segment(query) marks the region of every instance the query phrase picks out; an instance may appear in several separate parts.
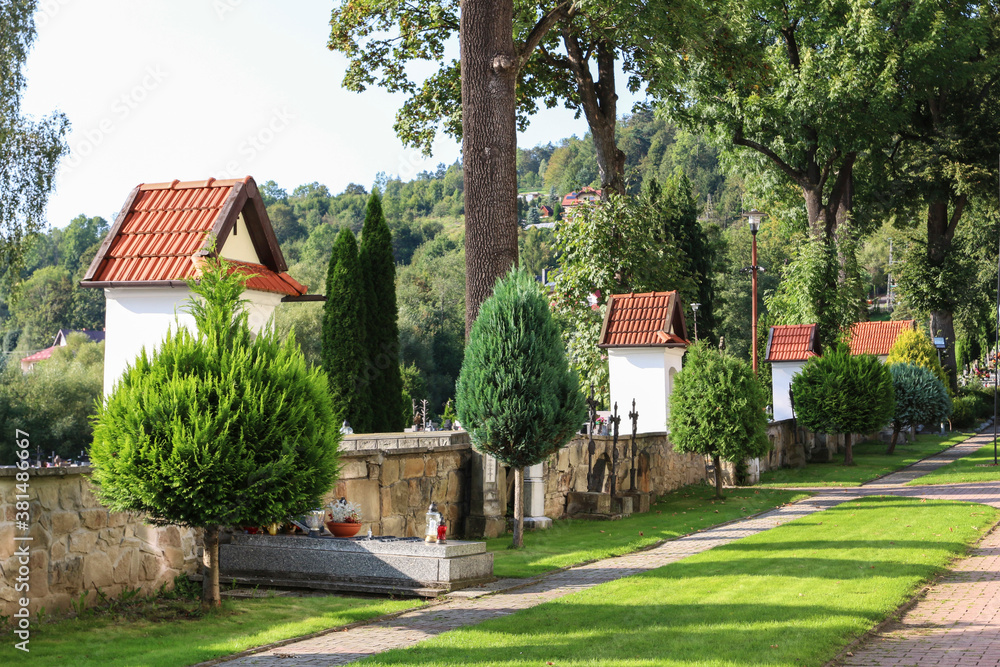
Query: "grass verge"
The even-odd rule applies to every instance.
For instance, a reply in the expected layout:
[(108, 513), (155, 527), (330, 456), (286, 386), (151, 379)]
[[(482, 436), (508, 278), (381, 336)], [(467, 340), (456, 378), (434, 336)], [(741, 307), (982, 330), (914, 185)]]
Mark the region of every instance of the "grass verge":
[(897, 443), (895, 454), (886, 456), (887, 443), (868, 441), (855, 444), (853, 448), (855, 466), (843, 466), (843, 453), (839, 453), (833, 462), (825, 463), (811, 463), (800, 469), (779, 469), (761, 473), (761, 487), (780, 488), (801, 486), (805, 487), (814, 486), (848, 487), (857, 486), (896, 471), (962, 442), (976, 434), (965, 432), (951, 432), (943, 436), (928, 434), (917, 436), (915, 443), (904, 442)]
[(362, 665), (477, 665), (591, 667), (598, 665), (684, 667), (771, 665), (786, 667), (824, 664), (854, 638), (874, 627), (988, 530), (1000, 512), (986, 506), (949, 501), (875, 497), (848, 503), (643, 574), (611, 582), (498, 619), (443, 634), (409, 649), (386, 652)]
[(39, 667), (102, 667), (119, 665), (133, 667), (174, 667), (193, 664), (286, 639), (421, 605), (415, 600), (380, 600), (334, 597), (275, 597), (244, 600), (224, 600), (222, 610), (201, 614), (197, 600), (149, 600), (117, 613), (87, 613), (82, 617), (32, 625), (28, 655), (14, 648), (14, 637), (0, 646), (0, 666), (26, 663)]
[(487, 540), (488, 549), (494, 553), (494, 574), (499, 577), (531, 577), (555, 569), (632, 552), (652, 545), (722, 523), (747, 516), (807, 497), (807, 493), (743, 488), (727, 490), (725, 501), (714, 500), (714, 488), (706, 485), (691, 485), (665, 495), (645, 513), (614, 521), (567, 520), (555, 521), (551, 529), (525, 533), (523, 549), (511, 550), (511, 535)]
[(915, 480), (911, 481), (906, 485), (927, 485), (995, 481), (1000, 480), (1000, 467), (994, 467), (994, 446), (991, 442), (975, 452), (952, 462)]

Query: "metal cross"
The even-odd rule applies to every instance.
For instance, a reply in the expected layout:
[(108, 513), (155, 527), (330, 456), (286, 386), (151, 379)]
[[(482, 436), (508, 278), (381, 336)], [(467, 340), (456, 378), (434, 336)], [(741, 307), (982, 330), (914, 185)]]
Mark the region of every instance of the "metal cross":
[(612, 497), (617, 493), (617, 470), (618, 452), (617, 447), (621, 417), (618, 413), (618, 405), (615, 401), (613, 414), (609, 418), (609, 425), (613, 426), (612, 435), (613, 436), (612, 449), (611, 481), (610, 490)]
[(589, 410), (589, 423), (588, 434), (589, 438), (588, 449), (588, 470), (587, 474), (588, 490), (591, 490), (593, 463), (593, 457), (595, 453), (594, 437), (594, 430), (599, 402), (595, 399), (593, 386), (591, 383), (590, 388), (590, 394), (586, 400)]
[(634, 493), (637, 489), (636, 484), (637, 448), (636, 442), (637, 424), (639, 414), (636, 410), (636, 403), (634, 398), (632, 404), (632, 410), (628, 415), (631, 421), (632, 426), (631, 449), (631, 455), (630, 488)]

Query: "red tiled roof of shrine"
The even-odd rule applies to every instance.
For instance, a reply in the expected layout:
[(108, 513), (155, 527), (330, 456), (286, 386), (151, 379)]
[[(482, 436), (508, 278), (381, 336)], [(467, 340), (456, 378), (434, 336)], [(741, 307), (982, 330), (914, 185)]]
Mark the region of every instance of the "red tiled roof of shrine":
[(816, 324), (804, 324), (802, 325), (780, 325), (771, 327), (769, 334), (765, 358), (766, 362), (789, 361), (804, 361), (813, 356), (817, 356)]
[(251, 276), (246, 283), (246, 289), (290, 295), (301, 295), (307, 293), (307, 288), (293, 278), (286, 272), (276, 273), (261, 264), (226, 259), (225, 261), (232, 266), (235, 271)]
[(888, 355), (899, 334), (903, 331), (909, 329), (915, 329), (915, 320), (902, 320), (898, 321), (870, 322), (859, 322), (852, 325), (849, 344), (853, 355), (868, 354), (879, 356)]
[(634, 294), (622, 294), (610, 296), (598, 347), (683, 347), (688, 345), (686, 325), (677, 291)]
[(141, 184), (132, 191), (81, 283), (84, 287), (110, 287), (176, 285), (196, 275), (197, 260), (216, 254), (212, 246), (222, 249), (242, 213), (255, 252), (261, 264), (229, 260), (242, 272), (258, 274), (247, 283), (248, 289), (298, 296), (305, 294), (306, 288), (285, 273), (287, 268), (255, 182), (249, 175), (243, 179), (194, 181)]

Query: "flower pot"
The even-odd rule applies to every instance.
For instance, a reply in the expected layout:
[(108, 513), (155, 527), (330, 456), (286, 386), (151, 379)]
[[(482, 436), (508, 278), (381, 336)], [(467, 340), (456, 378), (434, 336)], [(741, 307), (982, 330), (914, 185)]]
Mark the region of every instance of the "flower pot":
[(327, 528), (335, 537), (351, 537), (358, 533), (361, 527), (361, 523), (341, 523), (330, 521), (325, 521)]

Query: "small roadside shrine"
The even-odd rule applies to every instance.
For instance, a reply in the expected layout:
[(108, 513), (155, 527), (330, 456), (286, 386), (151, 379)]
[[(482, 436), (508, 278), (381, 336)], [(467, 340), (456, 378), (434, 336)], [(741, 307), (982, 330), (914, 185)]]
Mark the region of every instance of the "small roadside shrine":
[(619, 412), (628, 413), (635, 398), (638, 414), (637, 433), (665, 432), (675, 374), (682, 369), (682, 358), (688, 346), (686, 323), (679, 295), (676, 291), (611, 295), (597, 346), (608, 351), (611, 406), (618, 402)]
[(322, 296), (306, 295), (307, 288), (290, 277), (256, 183), (249, 175), (242, 179), (139, 184), (129, 195), (80, 286), (104, 289), (107, 304), (104, 391), (106, 395), (143, 348), (152, 351), (178, 322), (194, 331), (194, 320), (184, 309), (190, 293), (185, 280), (199, 275), (199, 263), (208, 257), (219, 256), (229, 260), (236, 270), (251, 276), (244, 292), (251, 329), (258, 333), (270, 320), (276, 306), (282, 301), (323, 300)]
[(772, 364), (772, 405), (774, 421), (788, 420), (793, 418), (792, 400), (790, 390), (792, 380), (801, 370), (806, 361), (810, 358), (818, 355), (818, 348), (815, 324), (781, 325), (771, 327), (769, 334), (764, 361)]
[(900, 333), (906, 330), (913, 330), (917, 327), (915, 320), (908, 320), (873, 322), (859, 322), (852, 325), (849, 340), (850, 351), (853, 355), (870, 354), (877, 356), (882, 363), (886, 362), (891, 349)]

